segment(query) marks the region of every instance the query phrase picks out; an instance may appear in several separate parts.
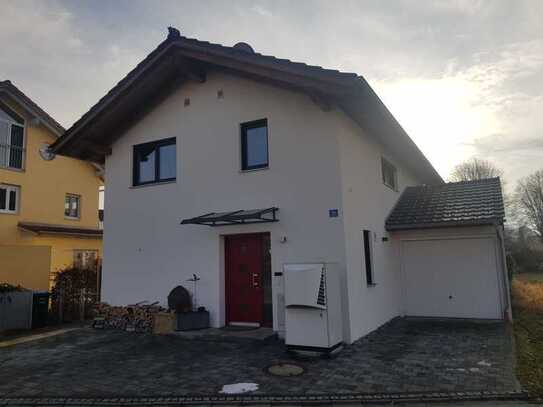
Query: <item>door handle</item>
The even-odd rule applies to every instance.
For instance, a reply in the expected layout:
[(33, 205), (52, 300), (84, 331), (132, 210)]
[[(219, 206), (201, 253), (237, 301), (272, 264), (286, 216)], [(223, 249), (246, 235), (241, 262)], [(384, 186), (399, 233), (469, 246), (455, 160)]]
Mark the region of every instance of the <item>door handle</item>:
[(253, 288), (257, 288), (259, 287), (259, 283), (258, 278), (259, 277), (258, 273), (252, 273), (252, 284)]

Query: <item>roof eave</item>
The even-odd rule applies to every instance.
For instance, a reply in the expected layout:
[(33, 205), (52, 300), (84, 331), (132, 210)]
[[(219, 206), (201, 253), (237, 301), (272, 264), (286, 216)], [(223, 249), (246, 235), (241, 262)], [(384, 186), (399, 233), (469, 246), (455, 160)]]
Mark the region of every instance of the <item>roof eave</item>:
[(63, 149), (73, 138), (79, 132), (83, 131), (86, 126), (98, 115), (105, 110), (114, 99), (127, 88), (133, 84), (146, 73), (148, 69), (152, 66), (166, 53), (170, 50), (173, 45), (171, 40), (166, 39), (143, 61), (139, 64), (131, 71), (113, 88), (94, 105), (65, 132), (63, 136), (54, 142), (51, 146), (51, 150), (55, 153), (63, 155), (68, 155)]
[(53, 121), (53, 119), (44, 111), (40, 108), (37, 109), (32, 106), (33, 102), (29, 103), (30, 99), (19, 90), (13, 84), (9, 83), (9, 85), (0, 86), (0, 92), (7, 94), (11, 99), (19, 105), (32, 116), (38, 118), (44, 126), (56, 136), (60, 138), (64, 134), (65, 130), (61, 125)]
[(103, 238), (103, 230), (91, 228), (74, 228), (69, 226), (59, 225), (38, 224), (25, 222), (19, 222), (17, 226), (19, 229), (38, 235), (62, 235), (82, 237), (93, 238)]
[[(220, 58), (224, 67), (232, 69), (244, 69), (248, 71), (251, 65), (257, 66), (261, 69), (281, 75), (288, 74), (293, 76), (289, 82), (295, 83), (303, 75), (291, 71), (287, 72), (283, 69), (269, 67), (264, 64), (258, 64), (253, 61), (247, 60), (244, 68), (242, 65), (243, 55), (235, 57), (224, 52), (210, 53), (201, 46), (191, 45), (181, 39), (176, 40), (166, 39), (145, 59), (128, 74), (109, 92), (101, 99), (71, 127), (51, 147), (52, 151), (59, 154), (69, 155), (65, 146), (79, 133), (83, 132), (88, 125), (101, 113), (107, 109), (122, 93), (140, 79), (168, 53), (174, 49), (182, 50), (184, 58), (192, 58), (202, 62), (212, 64), (217, 63), (216, 58)], [(313, 86), (315, 90), (338, 97), (355, 93), (347, 82), (341, 81), (326, 80), (322, 78), (312, 77), (313, 82), (305, 85), (309, 87)], [(319, 88), (326, 83), (326, 89)]]
[[(78, 158), (88, 159), (78, 146), (72, 145), (79, 137), (86, 140), (91, 130), (92, 122), (117, 101), (120, 96), (140, 79), (172, 49), (178, 49), (183, 57), (199, 61), (204, 64), (220, 66), (227, 69), (238, 70), (246, 74), (264, 78), (268, 75), (278, 81), (283, 81), (309, 94), (323, 95), (336, 100), (339, 107), (362, 127), (366, 125), (362, 119), (363, 106), (372, 106), (373, 111), (378, 112), (384, 122), (388, 124), (391, 134), (386, 142), (400, 152), (395, 155), (410, 157), (406, 160), (420, 181), (429, 184), (440, 184), (444, 181), (424, 155), (399, 124), (366, 81), (355, 74), (326, 70), (320, 73), (313, 67), (293, 62), (289, 64), (277, 59), (275, 65), (272, 58), (258, 54), (233, 53), (230, 48), (181, 37), (169, 38), (165, 40), (101, 99), (55, 142), (51, 147), (53, 152)], [(94, 156), (104, 163), (106, 154), (92, 152)], [(375, 134), (376, 137), (383, 138), (383, 134)], [(380, 133), (389, 133), (384, 130)], [(352, 116), (358, 112), (357, 117)]]
[[(405, 152), (411, 156), (407, 161), (414, 167), (413, 169), (421, 179), (424, 184), (432, 185), (441, 184), (445, 182), (441, 176), (396, 119), (380, 98), (369, 84), (363, 77), (360, 77), (360, 87), (370, 94), (370, 101), (374, 102), (376, 108), (382, 115), (384, 120), (392, 126), (395, 136), (401, 137), (401, 142), (409, 151)], [(398, 139), (393, 141), (397, 143)]]
[(450, 222), (426, 223), (413, 224), (391, 225), (385, 225), (385, 229), (389, 232), (396, 232), (414, 230), (434, 229), (441, 228), (467, 227), (480, 226), (496, 226), (504, 224), (504, 219), (494, 219), (468, 221)]

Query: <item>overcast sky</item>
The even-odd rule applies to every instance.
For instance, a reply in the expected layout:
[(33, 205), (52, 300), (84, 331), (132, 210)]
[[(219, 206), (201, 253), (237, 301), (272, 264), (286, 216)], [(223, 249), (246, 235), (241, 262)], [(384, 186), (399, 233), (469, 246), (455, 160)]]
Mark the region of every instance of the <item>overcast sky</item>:
[(488, 159), (503, 169), (510, 186), (520, 177), (543, 167), (543, 0), (437, 1), (178, 1), (119, 1), (3, 0), (0, 40), (3, 45), (0, 55), (0, 80), (9, 79), (67, 128), (164, 39), (169, 25), (176, 26), (185, 36), (231, 45), (241, 41), (249, 42), (257, 52), (356, 73), (366, 78), (398, 120), (445, 179), (455, 165), (472, 156)]

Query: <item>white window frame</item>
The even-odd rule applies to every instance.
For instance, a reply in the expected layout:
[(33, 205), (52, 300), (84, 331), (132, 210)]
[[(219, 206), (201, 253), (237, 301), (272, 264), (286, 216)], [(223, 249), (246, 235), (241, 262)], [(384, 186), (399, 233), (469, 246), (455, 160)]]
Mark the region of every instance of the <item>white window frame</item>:
[[(0, 188), (6, 190), (5, 207), (5, 209), (0, 209), (0, 213), (7, 214), (16, 214), (19, 212), (20, 198), (20, 187), (15, 185), (4, 184), (0, 184)], [(15, 193), (15, 201), (16, 199), (15, 206), (15, 210), (10, 210), (9, 207), (9, 200), (10, 192), (11, 192), (14, 191)]]
[[(8, 125), (8, 131), (7, 144), (0, 144), (0, 154), (5, 154), (5, 159), (6, 165), (1, 164), (2, 160), (0, 160), (0, 168), (13, 170), (17, 170), (21, 171), (25, 169), (26, 149), (26, 126), (11, 120), (7, 120), (3, 118), (0, 118), (0, 122), (7, 123)], [(9, 160), (10, 152), (13, 147), (11, 138), (12, 138), (12, 126), (17, 126), (23, 129), (22, 157), (21, 162), (21, 167), (11, 167), (9, 164)], [(5, 114), (9, 116), (9, 114), (3, 110), (2, 110)]]
[[(389, 161), (383, 157), (381, 157), (381, 170), (382, 180), (383, 184), (395, 191), (398, 191), (398, 171), (396, 167)], [(385, 176), (385, 167), (386, 167), (390, 168), (393, 172), (393, 184), (388, 183)]]
[[(81, 195), (70, 193), (66, 193), (64, 203), (64, 215), (65, 219), (74, 220), (80, 220), (81, 216)], [(66, 215), (66, 200), (68, 197), (71, 198), (76, 198), (77, 200), (77, 216), (72, 216)]]

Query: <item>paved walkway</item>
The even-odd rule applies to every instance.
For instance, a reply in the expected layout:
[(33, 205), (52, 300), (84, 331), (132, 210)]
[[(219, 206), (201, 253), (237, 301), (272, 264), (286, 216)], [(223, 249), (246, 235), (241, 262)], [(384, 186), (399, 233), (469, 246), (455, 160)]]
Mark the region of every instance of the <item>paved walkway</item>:
[(79, 328), (62, 328), (64, 329), (59, 329), (47, 331), (46, 332), (27, 335), (21, 335), (13, 338), (7, 339), (0, 338), (0, 348), (3, 348), (20, 344), (34, 341), (54, 336), (61, 335), (74, 330), (81, 329)]
[[(410, 321), (398, 319), (343, 350), (335, 359), (293, 361), (285, 354), (283, 344), (276, 340), (255, 340), (209, 336), (190, 338), (83, 329), (36, 341), (0, 349), (0, 393), (5, 397), (163, 397), (196, 394), (218, 394), (223, 385), (242, 382), (257, 383), (259, 387), (255, 394), (329, 394), (418, 392), (512, 391), (518, 389), (513, 372), (512, 342), (504, 325), (485, 323)], [(295, 377), (274, 377), (265, 372), (265, 368), (274, 362), (287, 360), (302, 364), (306, 371), (303, 375)]]

